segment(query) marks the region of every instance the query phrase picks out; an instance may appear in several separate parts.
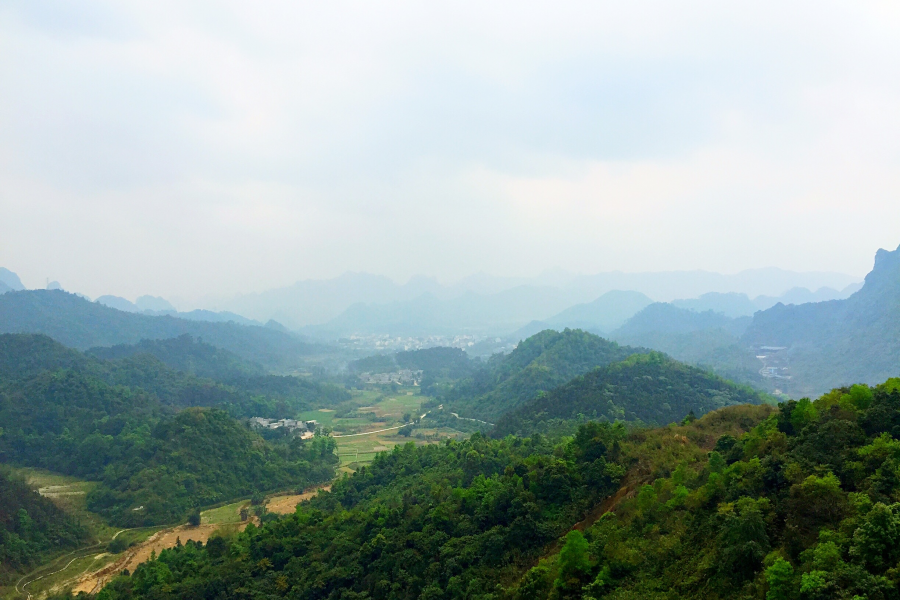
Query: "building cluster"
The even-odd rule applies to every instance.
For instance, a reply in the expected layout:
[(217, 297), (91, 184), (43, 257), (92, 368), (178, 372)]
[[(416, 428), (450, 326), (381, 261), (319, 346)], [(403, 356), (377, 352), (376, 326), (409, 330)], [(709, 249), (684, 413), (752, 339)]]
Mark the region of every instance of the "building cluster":
[(313, 436), (318, 424), (316, 420), (307, 421), (291, 419), (279, 419), (279, 420), (260, 417), (254, 417), (250, 419), (250, 425), (260, 428), (274, 430), (284, 428), (291, 432), (299, 433), (304, 440)]
[(389, 373), (374, 373), (365, 372), (360, 374), (359, 378), (363, 383), (370, 384), (389, 384), (394, 383), (402, 385), (419, 385), (423, 372), (422, 370), (415, 370), (404, 369)]
[(776, 346), (762, 346), (757, 349), (758, 351), (756, 358), (762, 362), (763, 366), (759, 372), (764, 378), (771, 379), (791, 379), (789, 361), (786, 347)]
[(413, 336), (393, 336), (386, 334), (356, 334), (339, 340), (339, 344), (345, 348), (360, 351), (406, 351), (437, 347), (452, 347), (467, 349), (486, 338), (484, 336), (467, 334), (449, 336), (437, 335)]

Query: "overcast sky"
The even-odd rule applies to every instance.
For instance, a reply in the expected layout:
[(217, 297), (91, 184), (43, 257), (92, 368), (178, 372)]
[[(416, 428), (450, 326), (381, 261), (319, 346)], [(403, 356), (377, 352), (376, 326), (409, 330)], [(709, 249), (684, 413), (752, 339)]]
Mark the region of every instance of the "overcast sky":
[(0, 3), (0, 265), (19, 273), (28, 287), (43, 286), (46, 277), (85, 294), (197, 296), (262, 290), (307, 278), (331, 277), (348, 270), (382, 273), (400, 281), (420, 272), (447, 281), (481, 270), (501, 275), (532, 275), (554, 266), (577, 272), (705, 269), (726, 272), (764, 266), (866, 274), (878, 248), (900, 245), (900, 8), (896, 2), (449, 2), (115, 2), (22, 0)]

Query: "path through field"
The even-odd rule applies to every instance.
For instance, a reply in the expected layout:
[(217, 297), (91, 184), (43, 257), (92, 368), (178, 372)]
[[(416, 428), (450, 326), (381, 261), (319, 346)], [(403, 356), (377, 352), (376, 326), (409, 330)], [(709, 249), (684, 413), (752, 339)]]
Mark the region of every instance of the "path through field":
[[(98, 571), (91, 573), (80, 578), (72, 589), (74, 595), (83, 592), (90, 594), (95, 593), (115, 575), (127, 568), (131, 573), (139, 564), (148, 560), (153, 552), (158, 555), (162, 550), (176, 546), (178, 540), (184, 543), (190, 540), (206, 543), (213, 534), (223, 525), (217, 524), (194, 526), (184, 525), (160, 531), (144, 542), (125, 551), (122, 558)], [(240, 531), (246, 527), (246, 523), (241, 523), (236, 525)]]

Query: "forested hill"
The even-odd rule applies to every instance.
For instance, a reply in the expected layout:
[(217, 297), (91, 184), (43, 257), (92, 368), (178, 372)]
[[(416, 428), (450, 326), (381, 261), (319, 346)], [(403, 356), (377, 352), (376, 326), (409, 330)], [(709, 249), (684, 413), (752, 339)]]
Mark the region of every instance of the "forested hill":
[(897, 471), (900, 449), (900, 379), (872, 388), (861, 386), (836, 390), (816, 400), (789, 401), (778, 406), (736, 406), (719, 409), (691, 423), (629, 432), (624, 427), (593, 423), (582, 425), (571, 439), (553, 440), (543, 436), (489, 440), (477, 435), (467, 441), (420, 447), (398, 447), (286, 517), (205, 546), (191, 543), (167, 551), (115, 581), (103, 592), (103, 600), (217, 597), (283, 597), (317, 599), (572, 600), (896, 600), (900, 595), (900, 510)]
[(900, 374), (900, 254), (899, 248), (892, 252), (881, 250), (876, 254), (874, 269), (867, 276), (863, 288), (847, 299), (797, 305), (777, 305), (768, 310), (757, 313), (741, 341), (748, 346), (786, 346), (792, 380), (780, 382), (796, 396), (820, 393), (835, 386), (861, 382), (872, 384)]
[(156, 340), (142, 340), (136, 344), (122, 344), (110, 347), (95, 347), (88, 350), (86, 354), (103, 359), (112, 360), (128, 358), (141, 354), (148, 354), (155, 357), (172, 369), (189, 373), (198, 376), (223, 381), (264, 375), (266, 371), (262, 366), (239, 357), (231, 352), (194, 339), (188, 333), (175, 338)]
[(165, 523), (183, 518), (190, 509), (260, 490), (301, 487), (331, 479), (336, 458), (332, 439), (324, 437), (305, 442), (289, 438), (269, 443), (233, 418), (255, 416), (292, 417), (315, 401), (320, 406), (333, 396), (335, 401), (346, 399), (347, 391), (290, 377), (267, 376), (246, 378), (227, 385), (172, 370), (153, 356), (141, 353), (121, 360), (105, 361), (67, 349), (44, 335), (2, 334), (0, 338), (0, 462), (36, 467), (102, 481), (88, 499), (88, 505), (122, 525)]
[(655, 303), (648, 306), (639, 312), (614, 332), (617, 338), (625, 339), (636, 338), (642, 335), (654, 333), (665, 334), (680, 334), (703, 330), (722, 329), (733, 335), (740, 336), (750, 322), (750, 317), (731, 318), (711, 310), (699, 312), (678, 307), (668, 303)]
[(544, 394), (505, 414), (498, 420), (493, 434), (501, 437), (508, 434), (524, 435), (573, 428), (571, 424), (591, 420), (639, 422), (650, 425), (661, 425), (680, 421), (692, 413), (697, 416), (732, 404), (760, 404), (764, 399), (759, 393), (749, 388), (738, 386), (705, 371), (683, 364), (657, 352), (644, 355), (633, 355), (624, 361), (596, 369)]
[[(131, 576), (118, 578), (99, 596), (104, 600), (167, 598), (266, 598), (283, 597), (308, 599), (543, 600), (554, 585), (554, 573), (547, 572), (550, 588), (520, 587), (518, 582), (567, 531), (591, 524), (599, 508), (646, 477), (645, 466), (655, 477), (668, 473), (669, 462), (683, 460), (692, 474), (706, 466), (706, 448), (723, 435), (740, 437), (774, 410), (766, 406), (742, 406), (711, 414), (688, 426), (654, 432), (628, 433), (624, 427), (593, 423), (583, 425), (571, 439), (540, 437), (489, 440), (475, 433), (468, 441), (416, 447), (411, 443), (380, 455), (371, 465), (335, 483), (333, 490), (299, 506), (296, 513), (204, 547), (192, 543), (162, 552), (156, 561), (142, 564)], [(584, 596), (580, 593), (553, 594), (552, 598), (598, 598), (602, 595)], [(590, 559), (578, 556), (578, 568), (593, 569)], [(642, 557), (622, 549), (621, 559), (637, 561)]]
[[(227, 410), (235, 417), (260, 416), (278, 418), (291, 417), (314, 406), (328, 406), (347, 399), (350, 394), (344, 389), (333, 385), (290, 376), (256, 375), (260, 368), (223, 351), (184, 336), (175, 340), (144, 342), (135, 346), (122, 346), (101, 350), (96, 354), (125, 357), (113, 360), (105, 360), (70, 349), (44, 335), (16, 334), (0, 334), (0, 375), (9, 382), (16, 381), (23, 385), (42, 373), (66, 370), (84, 378), (100, 381), (109, 386), (121, 386), (146, 392), (156, 397), (162, 404), (176, 409), (194, 406), (216, 406)], [(191, 370), (216, 375), (216, 378), (195, 376)], [(168, 361), (174, 368), (161, 361), (158, 354)]]
[(751, 349), (740, 343), (740, 336), (751, 322), (751, 317), (732, 318), (710, 310), (699, 312), (667, 303), (656, 303), (648, 306), (620, 328), (610, 334), (610, 338), (624, 344), (645, 347), (664, 352), (680, 361), (706, 369), (728, 379), (750, 384), (760, 389), (768, 389), (767, 382), (758, 372), (762, 366)]
[(76, 548), (88, 539), (88, 531), (49, 500), (43, 498), (22, 480), (7, 473), (4, 469), (0, 468), (0, 585), (6, 585), (10, 575), (25, 568), (34, 566), (50, 553)]
[(464, 416), (492, 422), (500, 416), (532, 399), (540, 392), (550, 390), (597, 367), (620, 361), (642, 350), (623, 346), (580, 330), (567, 329), (562, 332), (546, 330), (523, 340), (511, 354), (492, 357), (485, 366), (468, 378), (461, 381), (441, 398), (447, 408)]
[(296, 366), (300, 358), (319, 349), (290, 334), (270, 328), (240, 325), (233, 323), (219, 323), (184, 320), (168, 316), (150, 316), (120, 311), (59, 290), (26, 290), (10, 292), (0, 295), (0, 333), (43, 333), (70, 347), (84, 350), (96, 346), (112, 346), (120, 344), (135, 344), (143, 340), (174, 338), (187, 334), (219, 348), (225, 349), (247, 360), (259, 363), (271, 369), (280, 370)]

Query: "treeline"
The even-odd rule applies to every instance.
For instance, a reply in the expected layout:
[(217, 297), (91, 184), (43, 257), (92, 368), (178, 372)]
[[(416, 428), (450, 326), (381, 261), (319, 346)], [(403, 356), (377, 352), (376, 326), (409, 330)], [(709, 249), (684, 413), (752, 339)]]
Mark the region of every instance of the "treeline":
[[(304, 442), (289, 437), (271, 444), (232, 417), (257, 416), (289, 417), (309, 406), (307, 393), (330, 389), (294, 378), (249, 375), (226, 384), (170, 369), (153, 355), (139, 353), (120, 360), (105, 361), (70, 350), (44, 336), (0, 334), (0, 460), (98, 480), (102, 483), (88, 496), (88, 507), (110, 518), (115, 524), (131, 526), (173, 522), (182, 518), (193, 508), (261, 490), (303, 486), (331, 479), (336, 461), (332, 439), (320, 438)], [(196, 353), (199, 343), (182, 339), (183, 349)], [(335, 400), (347, 398), (347, 391), (335, 388)]]
[(264, 416), (276, 418), (293, 417), (296, 413), (320, 406), (328, 406), (350, 399), (350, 394), (343, 387), (296, 377), (267, 375), (260, 366), (246, 361), (226, 351), (186, 336), (170, 340), (145, 340), (135, 345), (92, 349), (86, 354), (68, 348), (44, 335), (2, 334), (0, 338), (0, 370), (7, 388), (25, 387), (39, 375), (65, 370), (114, 388), (128, 388), (153, 394), (164, 405), (175, 408), (194, 406), (219, 407), (236, 417)]
[(48, 554), (77, 547), (88, 539), (88, 533), (86, 529), (58, 508), (50, 501), (42, 497), (21, 479), (0, 468), (0, 583), (7, 583), (9, 576), (18, 571), (39, 564)]

